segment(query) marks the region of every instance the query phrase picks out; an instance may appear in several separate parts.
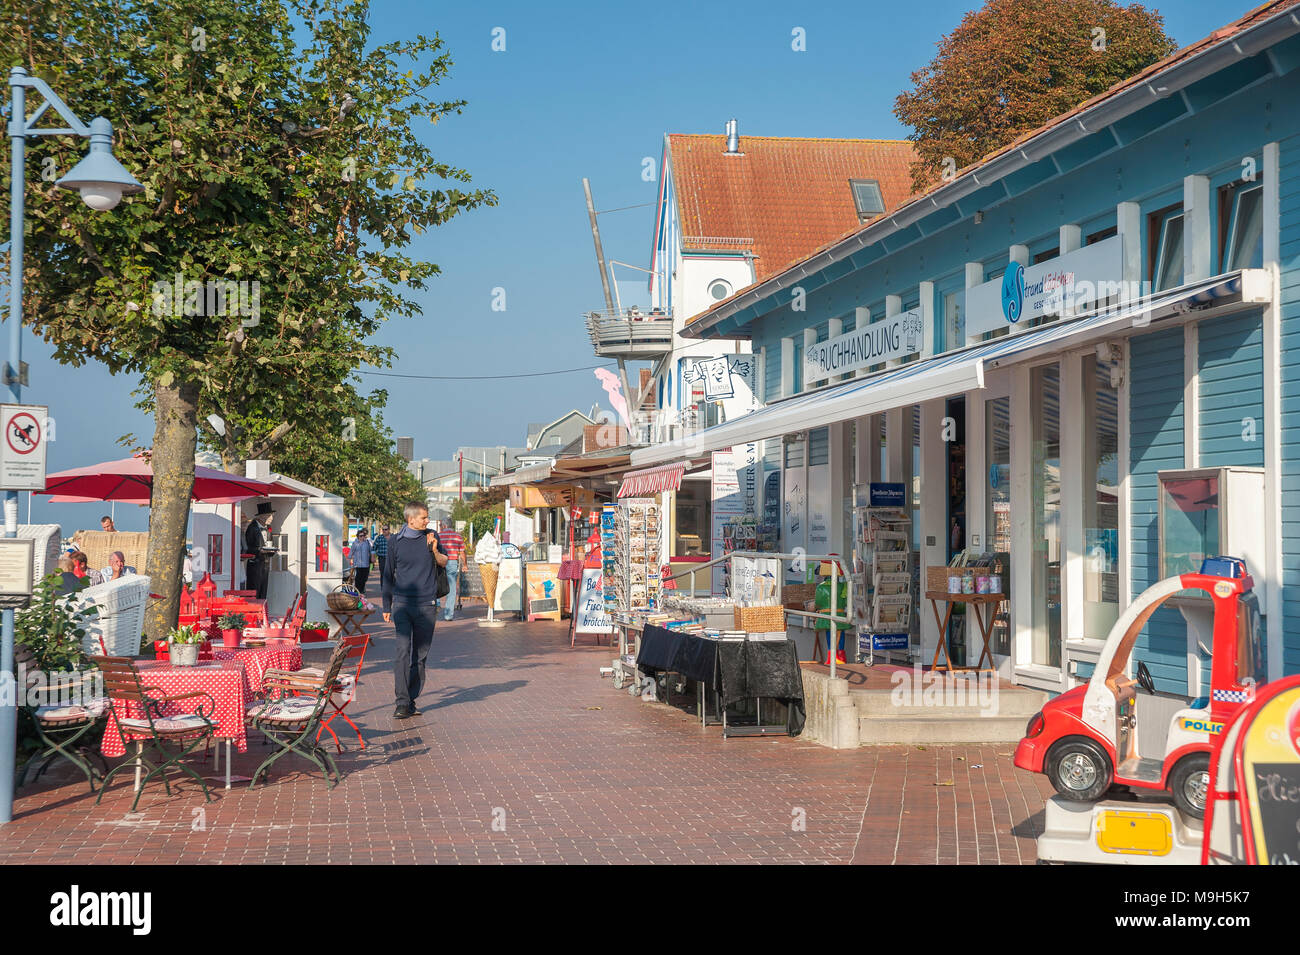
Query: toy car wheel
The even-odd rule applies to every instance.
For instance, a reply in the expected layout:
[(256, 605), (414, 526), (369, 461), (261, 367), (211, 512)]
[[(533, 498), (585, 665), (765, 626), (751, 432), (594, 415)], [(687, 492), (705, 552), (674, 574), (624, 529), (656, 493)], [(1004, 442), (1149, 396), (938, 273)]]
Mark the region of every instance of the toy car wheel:
[(1048, 756), (1047, 765), (1047, 774), (1057, 792), (1071, 801), (1090, 802), (1098, 800), (1109, 788), (1113, 777), (1110, 759), (1098, 744), (1084, 738), (1072, 738), (1061, 741), (1053, 747)]
[(1175, 803), (1181, 811), (1198, 818), (1203, 818), (1206, 804), (1206, 796), (1209, 784), (1209, 754), (1200, 753), (1186, 757), (1178, 763), (1170, 777), (1170, 787)]

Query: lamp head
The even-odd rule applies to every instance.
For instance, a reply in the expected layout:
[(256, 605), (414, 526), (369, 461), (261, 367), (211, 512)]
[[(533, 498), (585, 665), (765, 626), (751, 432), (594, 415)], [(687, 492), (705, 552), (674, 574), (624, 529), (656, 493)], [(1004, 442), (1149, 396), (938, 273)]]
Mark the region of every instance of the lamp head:
[(90, 122), (90, 146), (86, 157), (56, 183), (60, 187), (78, 191), (88, 206), (97, 211), (107, 211), (116, 207), (124, 194), (142, 193), (144, 187), (112, 155), (112, 128), (108, 120), (98, 116)]

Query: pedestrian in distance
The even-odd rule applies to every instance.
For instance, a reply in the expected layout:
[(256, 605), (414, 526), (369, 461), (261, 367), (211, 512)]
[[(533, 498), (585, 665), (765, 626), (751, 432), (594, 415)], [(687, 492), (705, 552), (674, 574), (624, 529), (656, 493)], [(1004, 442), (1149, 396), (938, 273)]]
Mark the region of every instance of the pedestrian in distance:
[(381, 580), (384, 623), (393, 622), (397, 644), (394, 666), (396, 719), (408, 719), (417, 713), (415, 704), (424, 686), (426, 661), (435, 629), (439, 568), (445, 568), (449, 558), (438, 543), (438, 537), (428, 529), (428, 507), (418, 500), (406, 504), (404, 510), (406, 525), (389, 538), (387, 558)]
[(462, 535), (456, 531), (451, 521), (445, 519), (441, 524), (441, 529), (438, 535), (439, 542), (449, 557), (446, 568), (450, 590), (445, 599), (445, 606), (443, 616), (444, 621), (451, 621), (457, 608), (459, 571), (464, 561), (465, 545)]
[(350, 549), (350, 556), (354, 571), (354, 584), (358, 592), (364, 596), (368, 579), (372, 557), (372, 550), (366, 528), (362, 527), (358, 531)]
[(385, 559), (387, 555), (388, 536), (390, 532), (389, 525), (382, 525), (379, 532), (375, 537), (372, 543), (372, 548), (374, 559), (377, 564), (378, 572), (382, 580)]

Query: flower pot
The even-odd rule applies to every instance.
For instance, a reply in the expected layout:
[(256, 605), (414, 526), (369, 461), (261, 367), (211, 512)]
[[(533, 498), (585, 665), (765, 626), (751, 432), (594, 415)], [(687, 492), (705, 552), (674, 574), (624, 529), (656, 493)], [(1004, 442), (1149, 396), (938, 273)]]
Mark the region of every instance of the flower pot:
[(328, 640), (329, 630), (324, 628), (319, 629), (304, 629), (300, 630), (300, 639), (302, 643), (315, 642), (322, 642)]
[(172, 643), (169, 648), (169, 657), (172, 664), (178, 666), (193, 666), (198, 664), (199, 644), (184, 644)]
[(243, 632), (241, 629), (224, 629), (221, 631), (222, 637), (223, 648), (238, 648)]

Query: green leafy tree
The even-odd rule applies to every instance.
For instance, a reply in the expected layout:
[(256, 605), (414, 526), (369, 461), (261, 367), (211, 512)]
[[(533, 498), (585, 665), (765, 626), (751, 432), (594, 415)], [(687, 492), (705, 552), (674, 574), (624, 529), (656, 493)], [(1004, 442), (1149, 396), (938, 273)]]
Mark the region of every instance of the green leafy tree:
[[(347, 398), (345, 376), (364, 362), (386, 362), (387, 353), (366, 341), (382, 321), (419, 311), (407, 292), (424, 288), (438, 267), (404, 254), (413, 237), (495, 197), (489, 191), (461, 189), (469, 174), (435, 158), (416, 135), (423, 125), (462, 111), (463, 101), (440, 102), (428, 95), (452, 65), (440, 39), (416, 34), (386, 45), (370, 42), (368, 0), (0, 0), (4, 60), (41, 76), (85, 117), (103, 114), (115, 125), (114, 153), (146, 188), (109, 214), (96, 214), (45, 176), (28, 177), (25, 320), (53, 345), (56, 359), (71, 366), (97, 359), (116, 373), (138, 374), (154, 402), (153, 489), (147, 570), (163, 599), (151, 603), (145, 625), (150, 639), (161, 638), (176, 620), (199, 412), (223, 408), (244, 427), (245, 445), (222, 448), (228, 461), (267, 451), (288, 435), (326, 420)], [(79, 159), (85, 144), (68, 137), (43, 137), (29, 148), (29, 169), (67, 170)]]
[(343, 496), (347, 514), (365, 519), (401, 523), (403, 507), (409, 499), (425, 500), (425, 492), (418, 479), (407, 470), (406, 463), (396, 452), (391, 431), (382, 422), (381, 410), (386, 400), (385, 392), (377, 391), (367, 399), (354, 396), (340, 427), (315, 433), (293, 432), (277, 445), (270, 458), (273, 470)]
[(1171, 53), (1177, 45), (1163, 30), (1163, 17), (1137, 3), (1124, 8), (1113, 0), (990, 0), (980, 9), (966, 14), (957, 28), (939, 41), (937, 54), (927, 66), (911, 75), (913, 88), (898, 95), (893, 113), (914, 131), (908, 137), (915, 145), (917, 158), (912, 167), (913, 184), (917, 191), (984, 157)]

